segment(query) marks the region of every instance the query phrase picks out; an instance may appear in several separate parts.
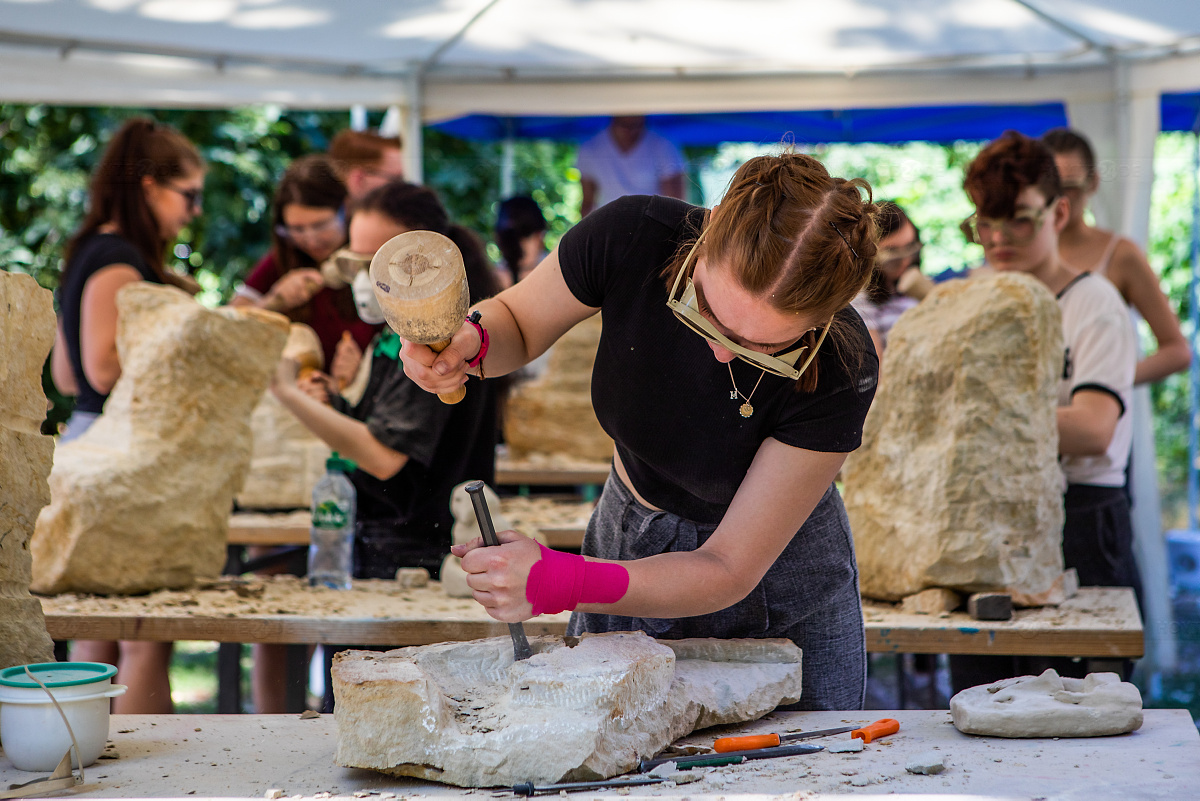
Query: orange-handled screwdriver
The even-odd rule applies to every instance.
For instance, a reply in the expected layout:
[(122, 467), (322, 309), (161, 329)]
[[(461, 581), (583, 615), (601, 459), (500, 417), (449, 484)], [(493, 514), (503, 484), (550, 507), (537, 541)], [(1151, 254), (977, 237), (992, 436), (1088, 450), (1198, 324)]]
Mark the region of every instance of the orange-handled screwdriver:
[(894, 719), (880, 719), (861, 729), (856, 729), (851, 732), (851, 738), (857, 738), (861, 739), (866, 743), (870, 743), (874, 740), (895, 733), (899, 730), (900, 726), (899, 722)]
[(899, 729), (899, 723), (892, 719), (881, 719), (861, 729), (851, 726), (812, 731), (780, 734), (774, 733), (769, 734), (719, 738), (714, 743), (714, 751), (724, 753), (777, 746), (783, 742), (821, 737), (853, 732), (852, 737), (868, 732), (864, 737), (864, 742), (893, 733)]

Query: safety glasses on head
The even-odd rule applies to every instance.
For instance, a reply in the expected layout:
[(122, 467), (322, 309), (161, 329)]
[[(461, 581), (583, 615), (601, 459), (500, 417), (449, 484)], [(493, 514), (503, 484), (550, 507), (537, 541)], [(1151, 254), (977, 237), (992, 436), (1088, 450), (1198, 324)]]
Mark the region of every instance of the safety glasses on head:
[(1044, 207), (1037, 209), (1025, 208), (1017, 211), (1012, 217), (1004, 219), (981, 217), (976, 213), (965, 219), (959, 226), (969, 237), (972, 242), (982, 245), (992, 244), (996, 233), (1000, 234), (1003, 241), (1016, 246), (1022, 246), (1030, 243), (1038, 234), (1056, 198), (1051, 198)]
[(807, 344), (798, 345), (780, 354), (772, 355), (750, 349), (736, 343), (716, 329), (713, 323), (701, 312), (696, 290), (691, 277), (692, 269), (699, 245), (703, 239), (703, 232), (687, 255), (669, 294), (667, 306), (684, 325), (707, 340), (732, 352), (736, 357), (770, 373), (795, 380), (800, 378), (815, 358), (832, 324), (832, 317), (825, 325), (816, 344), (800, 367), (795, 366), (801, 355), (810, 350)]

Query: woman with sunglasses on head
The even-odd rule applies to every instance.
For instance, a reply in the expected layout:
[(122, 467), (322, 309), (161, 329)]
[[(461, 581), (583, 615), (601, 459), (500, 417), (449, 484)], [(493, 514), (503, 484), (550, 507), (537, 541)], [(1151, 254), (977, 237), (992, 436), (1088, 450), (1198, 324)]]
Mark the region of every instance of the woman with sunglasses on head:
[[(1064, 353), (1057, 408), (1060, 463), (1066, 480), (1063, 552), (1066, 567), (1076, 569), (1082, 586), (1132, 586), (1140, 596), (1140, 579), (1134, 559), (1129, 503), (1123, 489), (1132, 433), (1130, 406), (1136, 357), (1134, 337), (1122, 299), (1111, 283), (1092, 273), (1080, 271), (1063, 259), (1058, 238), (1072, 214), (1051, 150), (1041, 142), (1011, 130), (984, 148), (968, 168), (964, 186), (977, 210), (966, 222), (974, 241), (983, 246), (988, 265), (1001, 272), (1020, 272), (1034, 277), (1056, 296), (1062, 316)], [(1055, 667), (1062, 675), (1083, 677), (1087, 663), (1066, 659), (1021, 667), (1012, 657), (951, 657), (954, 691), (1033, 670)]]
[(353, 296), (345, 280), (330, 269), (321, 267), (346, 243), (345, 205), (348, 193), (327, 156), (312, 155), (296, 159), (286, 170), (276, 190), (272, 210), (271, 249), (239, 287), (231, 305), (251, 305), (285, 314), (290, 320), (311, 326), (321, 341), (325, 362), (331, 373), (344, 385), (353, 378), (363, 350), (381, 326), (364, 323), (355, 312)]
[(1115, 285), (1126, 303), (1148, 323), (1157, 343), (1156, 351), (1139, 360), (1135, 375), (1135, 384), (1154, 382), (1185, 369), (1190, 365), (1191, 352), (1176, 315), (1146, 257), (1136, 244), (1114, 232), (1088, 225), (1084, 218), (1088, 203), (1100, 186), (1094, 153), (1088, 140), (1077, 132), (1067, 128), (1057, 128), (1044, 133), (1041, 139), (1052, 151), (1062, 183), (1063, 192), (1070, 205), (1068, 221), (1059, 238), (1059, 251), (1064, 261), (1076, 268), (1104, 276)]
[[(91, 179), (88, 214), (68, 244), (58, 296), (60, 305), (58, 339), (51, 368), (59, 389), (76, 391), (76, 406), (59, 441), (64, 443), (81, 436), (102, 413), (108, 396), (122, 372), (116, 341), (118, 318), (117, 295), (120, 289), (139, 281), (173, 285), (194, 292), (196, 288), (189, 280), (168, 270), (163, 263), (165, 250), (200, 211), (206, 164), (193, 144), (175, 129), (143, 117), (126, 121), (109, 143)], [(118, 680), (129, 685), (129, 692), (113, 701), (114, 711), (121, 713), (169, 713), (172, 708), (168, 672), (172, 643), (142, 642), (74, 641), (70, 658), (118, 665)]]
[(877, 353), (882, 355), (890, 329), (902, 313), (917, 304), (921, 298), (907, 295), (901, 286), (912, 283), (910, 270), (919, 274), (922, 245), (919, 231), (899, 205), (891, 202), (881, 202), (878, 222), (880, 238), (873, 271), (868, 286), (852, 303), (862, 317), (870, 334)]
[(615, 464), (584, 538), (583, 557), (552, 552), (515, 532), (503, 532), (500, 547), (456, 546), (476, 597), (494, 618), (509, 622), (573, 608), (570, 633), (641, 629), (657, 637), (790, 637), (804, 650), (803, 709), (859, 709), (865, 698), (865, 641), (853, 548), (847, 518), (833, 481), (847, 454), (860, 444), (862, 424), (874, 393), (878, 365), (867, 331), (849, 302), (867, 284), (876, 252), (875, 208), (865, 183), (834, 178), (812, 157), (791, 153), (751, 159), (738, 170), (723, 201), (711, 211), (665, 197), (629, 196), (591, 213), (526, 279), (476, 307), (482, 319), (463, 326), (441, 354), (407, 341), (402, 352), (406, 372), (431, 393), (453, 390), (473, 375), (507, 374), (534, 359), (578, 322), (602, 310), (604, 325), (592, 377), (594, 407), (601, 423), (616, 442)]

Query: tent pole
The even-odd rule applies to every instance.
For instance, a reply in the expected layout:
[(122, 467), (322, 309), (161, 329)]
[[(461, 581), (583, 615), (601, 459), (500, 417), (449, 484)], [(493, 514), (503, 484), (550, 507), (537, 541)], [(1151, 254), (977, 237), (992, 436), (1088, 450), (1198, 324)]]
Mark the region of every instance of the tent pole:
[(506, 135), (503, 141), (500, 182), (500, 193), (501, 199), (506, 199), (514, 195), (515, 153), (514, 122), (510, 117), (505, 119)]
[(418, 185), (423, 183), (423, 133), (422, 129), (424, 101), (422, 72), (417, 70), (406, 77), (405, 93), (407, 100), (402, 112), (403, 155), (405, 166), (405, 179)]

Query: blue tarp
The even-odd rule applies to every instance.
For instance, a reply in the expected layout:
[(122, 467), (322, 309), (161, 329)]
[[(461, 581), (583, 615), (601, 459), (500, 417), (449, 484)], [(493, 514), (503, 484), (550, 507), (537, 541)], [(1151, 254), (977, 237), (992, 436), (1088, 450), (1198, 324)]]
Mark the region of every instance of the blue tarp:
[[(1062, 102), (1033, 105), (985, 106), (941, 106), (904, 108), (647, 115), (647, 126), (680, 145), (713, 145), (723, 142), (777, 143), (785, 140), (800, 143), (866, 142), (897, 143), (912, 141), (952, 142), (958, 140), (984, 140), (994, 138), (1009, 128), (1037, 137), (1050, 128), (1067, 124), (1066, 110)], [(507, 138), (582, 141), (606, 127), (608, 116), (581, 117), (533, 116), (509, 117), (470, 115), (435, 124), (432, 128), (465, 139), (491, 141)]]
[(1161, 131), (1194, 131), (1200, 119), (1200, 92), (1187, 93), (1163, 94), (1161, 104)]

